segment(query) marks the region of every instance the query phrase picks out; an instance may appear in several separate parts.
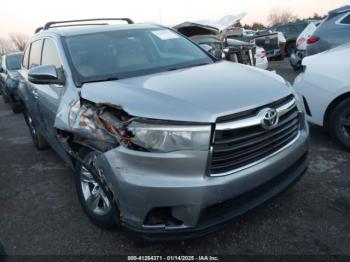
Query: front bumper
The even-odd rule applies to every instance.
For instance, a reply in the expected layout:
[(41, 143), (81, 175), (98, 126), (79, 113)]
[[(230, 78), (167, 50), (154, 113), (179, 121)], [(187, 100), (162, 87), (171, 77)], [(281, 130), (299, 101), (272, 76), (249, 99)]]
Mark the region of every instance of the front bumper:
[[(300, 131), (299, 138), (290, 146), (278, 154), (271, 157), (265, 161), (243, 170), (226, 176), (218, 177), (212, 177), (207, 175), (209, 152), (195, 152), (191, 151), (162, 154), (131, 151), (122, 147), (117, 148), (102, 155), (96, 161), (97, 166), (104, 175), (117, 200), (121, 215), (121, 219), (125, 227), (139, 233), (146, 239), (156, 239), (191, 238), (208, 233), (224, 223), (267, 201), (290, 186), (302, 176), (307, 167), (306, 155), (308, 148), (308, 127)], [(146, 224), (145, 222), (151, 211), (158, 208), (170, 208), (171, 216), (182, 224)]]

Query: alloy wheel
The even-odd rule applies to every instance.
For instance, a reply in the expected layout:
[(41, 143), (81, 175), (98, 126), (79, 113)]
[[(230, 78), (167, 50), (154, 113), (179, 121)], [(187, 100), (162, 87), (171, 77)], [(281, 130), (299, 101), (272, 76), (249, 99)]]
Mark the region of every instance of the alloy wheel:
[[(107, 214), (111, 209), (111, 204), (108, 198), (101, 187), (93, 177), (91, 173), (83, 166), (82, 166), (80, 170), (80, 182), (84, 199), (86, 203), (87, 208), (92, 212), (97, 215), (103, 216)], [(91, 164), (93, 158), (89, 158), (87, 162)]]

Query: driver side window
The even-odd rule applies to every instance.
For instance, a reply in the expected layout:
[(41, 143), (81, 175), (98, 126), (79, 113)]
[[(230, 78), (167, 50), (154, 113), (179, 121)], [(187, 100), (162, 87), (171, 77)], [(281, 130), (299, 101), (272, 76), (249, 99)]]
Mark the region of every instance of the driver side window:
[(32, 42), (30, 51), (29, 64), (29, 69), (36, 66), (39, 66), (41, 61), (42, 42), (42, 41), (43, 40), (38, 40), (34, 42)]
[(44, 65), (53, 65), (57, 68), (55, 69), (61, 68), (62, 64), (59, 57), (55, 43), (50, 39), (45, 39), (44, 42), (42, 55), (42, 59), (41, 64)]

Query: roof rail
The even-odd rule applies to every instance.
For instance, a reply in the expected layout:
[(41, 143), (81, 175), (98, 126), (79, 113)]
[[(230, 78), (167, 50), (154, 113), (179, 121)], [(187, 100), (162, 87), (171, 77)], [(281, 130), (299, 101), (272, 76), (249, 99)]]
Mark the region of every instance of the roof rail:
[[(37, 33), (43, 30), (48, 30), (49, 28), (58, 27), (76, 26), (93, 25), (107, 25), (107, 23), (101, 24), (78, 24), (62, 25), (58, 25), (57, 24), (76, 23), (83, 22), (102, 21), (124, 21), (128, 23), (129, 24), (134, 24), (133, 20), (132, 20), (129, 18), (98, 18), (96, 19), (85, 19), (75, 20), (59, 21), (55, 21), (49, 22), (44, 25), (44, 27), (40, 27), (35, 30), (35, 33)], [(53, 25), (57, 25), (57, 26), (53, 26)]]
[(37, 33), (43, 30), (43, 27), (40, 27), (36, 29), (34, 33), (36, 34)]

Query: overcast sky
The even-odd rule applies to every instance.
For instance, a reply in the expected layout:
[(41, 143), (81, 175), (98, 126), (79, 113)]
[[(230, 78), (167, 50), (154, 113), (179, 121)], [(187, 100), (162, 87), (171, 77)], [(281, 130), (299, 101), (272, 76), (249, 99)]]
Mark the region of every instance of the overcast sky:
[(286, 8), (292, 11), (301, 18), (309, 16), (316, 12), (320, 14), (325, 14), (330, 10), (350, 3), (350, 0), (238, 0), (175, 0), (68, 0), (0, 0), (0, 37), (5, 37), (11, 33), (23, 33), (31, 35), (36, 28), (43, 25), (47, 21), (57, 20), (87, 18), (108, 17), (129, 17), (138, 22), (152, 22), (161, 23), (167, 25), (174, 25), (180, 22), (207, 19), (214, 20), (228, 14), (234, 15), (243, 12), (247, 12), (247, 16), (242, 21), (242, 23), (250, 23), (254, 21), (265, 22), (270, 11), (275, 8)]

